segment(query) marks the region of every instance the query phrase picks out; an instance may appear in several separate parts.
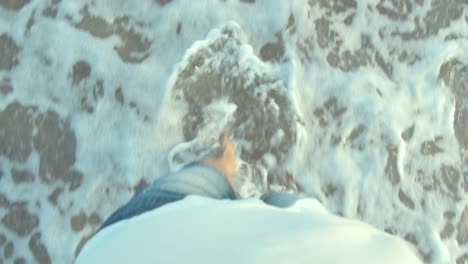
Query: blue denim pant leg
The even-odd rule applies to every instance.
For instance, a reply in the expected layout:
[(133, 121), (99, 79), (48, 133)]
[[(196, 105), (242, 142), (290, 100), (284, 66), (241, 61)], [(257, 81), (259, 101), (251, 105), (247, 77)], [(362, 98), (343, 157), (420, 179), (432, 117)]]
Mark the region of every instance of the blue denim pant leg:
[(273, 192), (266, 194), (261, 197), (261, 200), (267, 204), (277, 207), (282, 208), (286, 208), (291, 206), (298, 200), (307, 197), (303, 195), (298, 193), (275, 192), (274, 192)]
[(189, 195), (196, 195), (214, 198), (215, 199), (235, 199), (236, 196), (232, 188), (222, 173), (218, 170), (206, 164), (197, 162), (186, 166), (178, 172), (161, 177), (145, 187), (133, 196), (129, 202), (114, 212), (102, 225), (98, 231), (116, 222), (136, 216), (150, 210), (158, 208), (166, 204), (180, 200)]

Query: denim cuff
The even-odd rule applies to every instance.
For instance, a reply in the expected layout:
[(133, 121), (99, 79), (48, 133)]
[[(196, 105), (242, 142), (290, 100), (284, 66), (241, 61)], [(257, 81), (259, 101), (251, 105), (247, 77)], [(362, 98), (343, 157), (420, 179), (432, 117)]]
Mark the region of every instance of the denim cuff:
[(193, 162), (175, 173), (159, 179), (155, 183), (160, 190), (175, 192), (187, 195), (197, 195), (204, 196), (216, 199), (236, 199), (235, 193), (232, 187), (221, 171), (205, 163), (199, 162)]
[(136, 216), (150, 210), (153, 210), (166, 204), (178, 201), (189, 195), (196, 195), (209, 197), (215, 199), (236, 199), (236, 196), (231, 186), (223, 174), (217, 169), (201, 162), (196, 162), (186, 166), (176, 173), (167, 175), (162, 177), (145, 187), (139, 192), (125, 205), (118, 209), (106, 220), (98, 231), (116, 222)]

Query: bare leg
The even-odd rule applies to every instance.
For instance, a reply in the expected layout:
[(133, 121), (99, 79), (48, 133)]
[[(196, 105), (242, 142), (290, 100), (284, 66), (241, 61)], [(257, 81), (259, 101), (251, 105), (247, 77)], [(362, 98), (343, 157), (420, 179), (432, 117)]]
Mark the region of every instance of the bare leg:
[(216, 157), (212, 159), (209, 158), (201, 160), (200, 162), (205, 163), (221, 171), (228, 181), (233, 189), (235, 190), (234, 181), (234, 176), (236, 168), (236, 158), (234, 146), (231, 139), (225, 131), (221, 136), (220, 141), (221, 139), (221, 153)]

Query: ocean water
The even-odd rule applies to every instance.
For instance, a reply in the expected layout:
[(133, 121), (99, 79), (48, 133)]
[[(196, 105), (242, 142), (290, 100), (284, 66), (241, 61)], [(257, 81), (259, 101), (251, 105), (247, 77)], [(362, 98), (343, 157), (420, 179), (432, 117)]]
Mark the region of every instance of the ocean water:
[(461, 0), (305, 0), (289, 1), (245, 0), (157, 0), (131, 1), (112, 0), (76, 1), (0, 0), (0, 263), (72, 263), (85, 242), (111, 212), (128, 200), (139, 187), (181, 166), (216, 151), (218, 134), (225, 130), (231, 133), (239, 158), (235, 184), (241, 197), (256, 197), (271, 190), (300, 191), (318, 198), (326, 208), (338, 215), (360, 220), (414, 244), (426, 263), (468, 263), (468, 2)]

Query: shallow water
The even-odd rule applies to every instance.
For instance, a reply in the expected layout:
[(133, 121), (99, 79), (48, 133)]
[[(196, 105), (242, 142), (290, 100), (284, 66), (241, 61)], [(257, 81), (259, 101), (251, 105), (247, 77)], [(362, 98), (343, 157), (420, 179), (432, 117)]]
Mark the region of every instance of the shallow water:
[(427, 263), (468, 263), (468, 58), (468, 12), (466, 0), (406, 0), (356, 1), (352, 0), (252, 1), (179, 1), (141, 1), (136, 5), (126, 1), (22, 1), (0, 0), (0, 237), (1, 259), (7, 263), (71, 263), (85, 241), (114, 209), (125, 202), (142, 185), (186, 163), (214, 152), (217, 135), (225, 128), (232, 135), (240, 158), (236, 178), (238, 190), (243, 197), (258, 196), (270, 190), (301, 191), (317, 197), (334, 213), (361, 220), (414, 243)]

